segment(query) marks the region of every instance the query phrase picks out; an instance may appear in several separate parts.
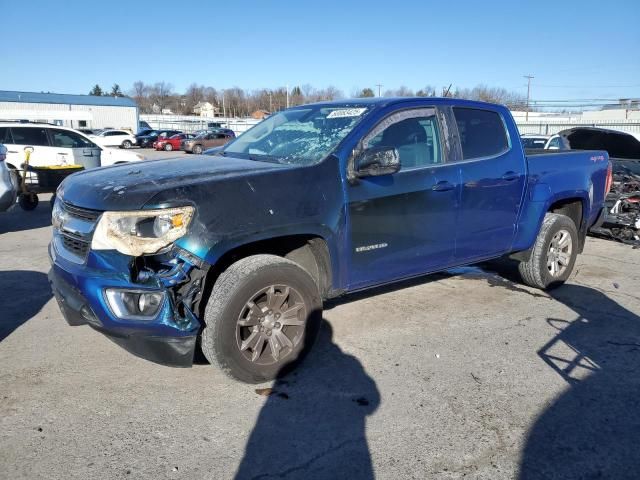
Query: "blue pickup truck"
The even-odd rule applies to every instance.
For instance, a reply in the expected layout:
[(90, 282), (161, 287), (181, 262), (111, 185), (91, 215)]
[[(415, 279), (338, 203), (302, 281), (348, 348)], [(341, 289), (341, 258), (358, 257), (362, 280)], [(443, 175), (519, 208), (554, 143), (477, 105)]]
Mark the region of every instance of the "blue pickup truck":
[(49, 250), (52, 266), (49, 277), (54, 294), (69, 325), (88, 324), (138, 356), (172, 366), (191, 366), (198, 342), (207, 359), (233, 377), (246, 382), (265, 382), (295, 365), (308, 350), (318, 333), (324, 299), (453, 267), (505, 256), (518, 260), (524, 283), (542, 289), (559, 285), (569, 277), (588, 230), (602, 219), (605, 196), (612, 182), (607, 152), (589, 151), (525, 155), (513, 117), (504, 106), (445, 98), (376, 98), (298, 106), (273, 115), (211, 155), (153, 161), (89, 170), (73, 175), (60, 185), (52, 215), (53, 237)]

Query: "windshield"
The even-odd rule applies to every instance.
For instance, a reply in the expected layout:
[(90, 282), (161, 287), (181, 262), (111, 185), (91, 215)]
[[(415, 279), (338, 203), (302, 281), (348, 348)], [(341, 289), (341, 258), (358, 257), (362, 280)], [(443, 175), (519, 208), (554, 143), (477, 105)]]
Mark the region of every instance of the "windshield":
[(315, 163), (326, 157), (360, 121), (367, 112), (368, 107), (349, 105), (333, 106), (307, 106), (283, 111), (268, 118), (249, 130), (227, 146), (221, 153), (227, 153), (256, 160), (273, 161), (280, 163), (307, 165)]

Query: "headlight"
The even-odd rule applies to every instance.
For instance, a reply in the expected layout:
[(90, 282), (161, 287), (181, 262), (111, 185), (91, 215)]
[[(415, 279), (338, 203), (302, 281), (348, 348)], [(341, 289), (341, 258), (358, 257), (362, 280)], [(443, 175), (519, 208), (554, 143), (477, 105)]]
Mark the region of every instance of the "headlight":
[(164, 291), (130, 290), (125, 289), (107, 288), (105, 293), (109, 306), (112, 311), (118, 318), (132, 320), (149, 320), (155, 317), (164, 302), (165, 296)]
[(91, 248), (95, 250), (116, 250), (126, 255), (137, 256), (144, 254), (155, 253), (167, 246), (185, 234), (194, 213), (194, 208), (190, 206), (176, 208), (122, 212), (104, 212), (101, 216), (93, 237)]
[[(60, 229), (62, 223), (64, 212), (60, 204), (60, 197), (56, 196), (52, 210), (52, 226), (57, 229)], [(58, 191), (61, 189), (58, 187)]]

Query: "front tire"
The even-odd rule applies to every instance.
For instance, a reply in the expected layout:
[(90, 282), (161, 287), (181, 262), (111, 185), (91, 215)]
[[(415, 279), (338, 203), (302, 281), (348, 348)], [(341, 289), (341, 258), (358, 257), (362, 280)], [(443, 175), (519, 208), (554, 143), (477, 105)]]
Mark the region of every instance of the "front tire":
[(166, 145), (165, 143), (164, 150), (167, 151), (172, 151), (173, 149), (173, 148), (172, 144), (168, 143)]
[(529, 260), (521, 262), (519, 266), (519, 272), (525, 284), (540, 289), (548, 289), (556, 287), (564, 283), (571, 274), (578, 254), (578, 235), (577, 228), (573, 220), (563, 214), (546, 213), (531, 253)]
[(203, 147), (200, 145), (195, 145), (193, 148), (193, 153), (196, 154), (201, 154), (203, 151)]
[(322, 303), (317, 286), (311, 276), (299, 265), (289, 260), (272, 255), (256, 255), (239, 260), (222, 273), (213, 287), (205, 312), (204, 318), (206, 326), (202, 333), (201, 344), (203, 353), (210, 363), (217, 366), (233, 378), (248, 383), (259, 383), (271, 380), (287, 372), (301, 361), (316, 339), (322, 319)]
[(124, 140), (122, 144), (122, 148), (127, 149), (133, 148), (132, 147), (132, 142), (128, 140)]

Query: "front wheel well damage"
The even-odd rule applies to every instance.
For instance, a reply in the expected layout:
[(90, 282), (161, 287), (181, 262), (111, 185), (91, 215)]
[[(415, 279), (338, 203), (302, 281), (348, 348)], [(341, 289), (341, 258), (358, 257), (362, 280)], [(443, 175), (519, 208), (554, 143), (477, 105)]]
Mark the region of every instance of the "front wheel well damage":
[(238, 246), (224, 253), (209, 270), (206, 276), (202, 298), (197, 310), (199, 317), (203, 318), (205, 307), (214, 285), (220, 275), (235, 262), (252, 255), (267, 254), (275, 255), (286, 258), (296, 263), (306, 270), (313, 278), (323, 298), (327, 296), (332, 288), (332, 276), (330, 256), (327, 243), (323, 238), (313, 235), (291, 235), (257, 241)]

